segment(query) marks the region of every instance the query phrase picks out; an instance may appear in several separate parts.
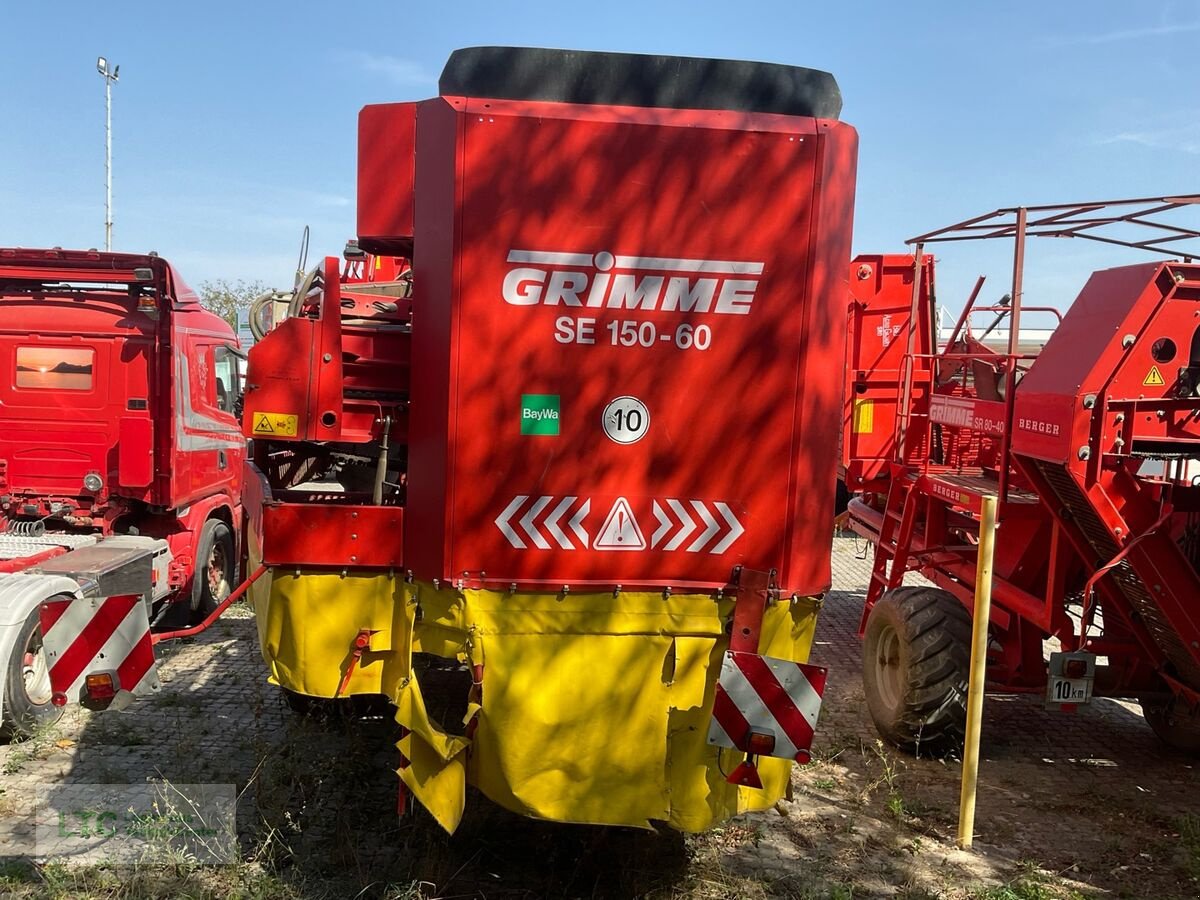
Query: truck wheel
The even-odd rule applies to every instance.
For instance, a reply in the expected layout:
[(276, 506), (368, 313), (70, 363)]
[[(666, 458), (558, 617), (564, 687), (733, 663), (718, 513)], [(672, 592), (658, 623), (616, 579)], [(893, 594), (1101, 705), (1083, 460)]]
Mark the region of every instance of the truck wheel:
[(1188, 753), (1200, 753), (1200, 708), (1190, 710), (1187, 705), (1176, 697), (1169, 700), (1139, 701), (1147, 723), (1164, 744), (1174, 749)]
[(193, 624), (198, 623), (208, 616), (231, 592), (235, 574), (234, 542), (229, 528), (222, 520), (208, 519), (202, 528), (197, 545), (196, 562), (192, 588), (191, 607)]
[(53, 704), (48, 664), (42, 643), (40, 608), (34, 608), (19, 631), (9, 662), (3, 701), (3, 714), (0, 723), (0, 737), (31, 736), (39, 729), (51, 725), (61, 717), (63, 709)]
[(901, 587), (885, 593), (872, 609), (868, 619), (863, 649), (863, 679), (868, 709), (880, 735), (899, 748), (915, 754), (940, 755), (961, 751), (964, 736), (972, 627), (970, 613), (953, 595), (940, 589), (925, 587)]

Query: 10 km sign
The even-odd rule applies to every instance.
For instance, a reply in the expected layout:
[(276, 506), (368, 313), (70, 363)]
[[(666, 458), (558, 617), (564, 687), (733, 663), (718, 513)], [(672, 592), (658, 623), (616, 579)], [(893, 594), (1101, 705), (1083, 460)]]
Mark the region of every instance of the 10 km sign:
[(592, 509), (591, 498), (517, 495), (495, 519), (495, 524), (512, 548), (546, 550), (644, 551), (648, 549), (677, 550), (694, 553), (723, 554), (744, 534), (744, 527), (727, 503), (720, 501), (668, 498), (650, 501), (656, 527), (652, 533), (643, 529), (629, 501), (620, 496), (608, 507), (598, 528), (593, 533), (588, 524)]

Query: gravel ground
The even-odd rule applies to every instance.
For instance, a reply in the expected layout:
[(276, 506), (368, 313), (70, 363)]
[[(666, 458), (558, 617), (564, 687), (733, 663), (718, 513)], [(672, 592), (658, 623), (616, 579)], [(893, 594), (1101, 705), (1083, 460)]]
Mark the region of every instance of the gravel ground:
[[(772, 812), (743, 817), (703, 836), (557, 825), (514, 817), (473, 796), (460, 832), (448, 838), (421, 812), (397, 821), (394, 728), (386, 717), (310, 720), (292, 714), (266, 680), (249, 611), (236, 611), (199, 639), (171, 647), (162, 668), (163, 693), (122, 713), (71, 712), (58, 726), (36, 739), (0, 748), (0, 865), (0, 896), (513, 897), (900, 897), (913, 898), (1196, 897), (1200, 891), (1200, 817), (1194, 761), (1161, 748), (1133, 706), (1100, 700), (1072, 715), (1044, 711), (1035, 698), (987, 698), (975, 853), (953, 848), (960, 768), (955, 761), (913, 759), (878, 744), (863, 701), (857, 628), (869, 566), (849, 536), (834, 541), (834, 587), (822, 611), (813, 660), (832, 669), (813, 763), (794, 776), (794, 797)], [(238, 793), (239, 865), (213, 868), (180, 866), (164, 871), (88, 869), (67, 876), (58, 868), (22, 864), (33, 852), (30, 817), (39, 784), (137, 784), (149, 781), (232, 784)]]

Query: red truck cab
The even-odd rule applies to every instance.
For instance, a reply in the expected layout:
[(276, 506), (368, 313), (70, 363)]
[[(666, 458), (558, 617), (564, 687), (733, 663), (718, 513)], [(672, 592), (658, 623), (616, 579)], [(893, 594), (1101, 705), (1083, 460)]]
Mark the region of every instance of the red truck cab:
[[(169, 262), (157, 256), (84, 251), (0, 249), (0, 574), (62, 574), (87, 587), (88, 572), (105, 568), (104, 546), (121, 547), (121, 561), (142, 544), (152, 558), (149, 585), (139, 586), (151, 621), (165, 623), (183, 603), (199, 618), (232, 589), (236, 572), (236, 536), (241, 517), (241, 478), (245, 449), (235, 408), (240, 395), (237, 334), (224, 320), (206, 310)], [(2, 700), (5, 724), (17, 731), (46, 694), (38, 665), (37, 608), (5, 598), (18, 589), (0, 582), (0, 652), (10, 647), (6, 625), (17, 630)], [(73, 570), (71, 556), (88, 547), (87, 569)]]

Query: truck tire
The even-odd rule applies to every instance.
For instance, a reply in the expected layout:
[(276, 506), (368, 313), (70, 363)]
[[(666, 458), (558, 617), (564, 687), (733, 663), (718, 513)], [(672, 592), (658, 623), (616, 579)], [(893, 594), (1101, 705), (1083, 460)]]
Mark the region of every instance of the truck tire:
[(1176, 697), (1169, 700), (1139, 701), (1146, 721), (1156, 735), (1164, 744), (1173, 749), (1192, 754), (1200, 753), (1200, 709), (1189, 709), (1186, 704)]
[(20, 629), (9, 660), (3, 700), (3, 713), (0, 722), (0, 737), (9, 738), (16, 736), (27, 737), (59, 720), (64, 710), (53, 704), (47, 661), (42, 646), (40, 611), (39, 606), (31, 612)]
[(951, 593), (932, 587), (901, 587), (885, 593), (870, 611), (863, 645), (863, 680), (869, 712), (881, 736), (902, 750), (918, 755), (943, 755), (961, 752), (965, 728), (972, 625), (970, 613)]
[(196, 624), (204, 620), (231, 593), (235, 576), (234, 542), (229, 527), (219, 519), (208, 519), (202, 528), (198, 542), (191, 600), (192, 624)]

